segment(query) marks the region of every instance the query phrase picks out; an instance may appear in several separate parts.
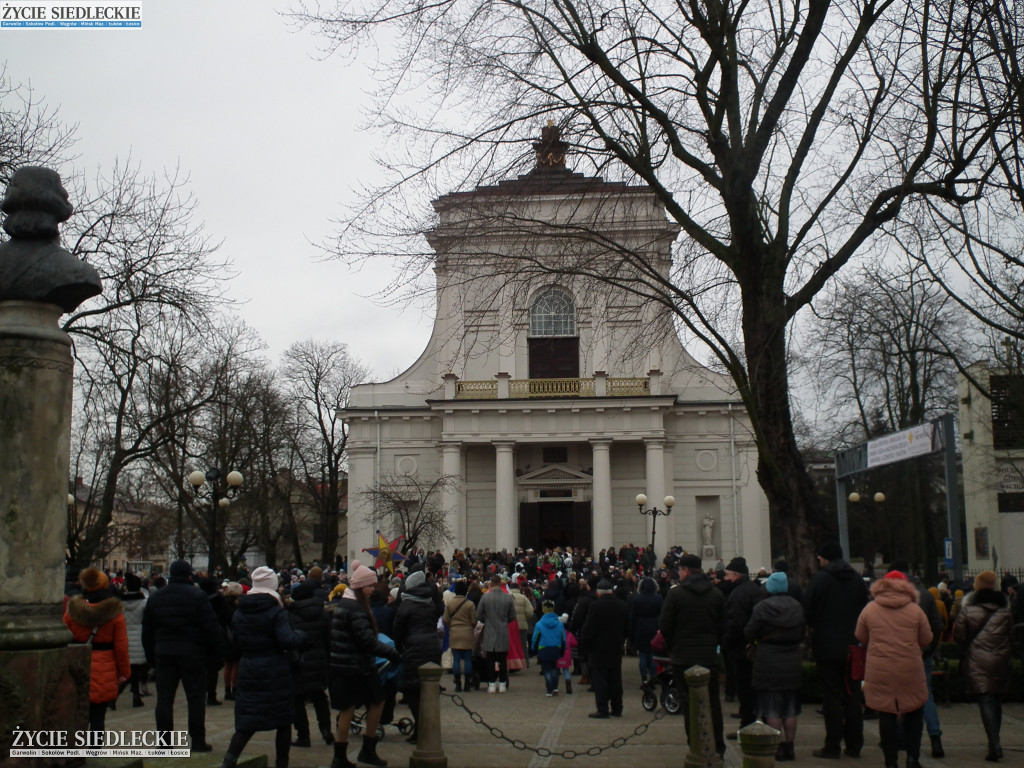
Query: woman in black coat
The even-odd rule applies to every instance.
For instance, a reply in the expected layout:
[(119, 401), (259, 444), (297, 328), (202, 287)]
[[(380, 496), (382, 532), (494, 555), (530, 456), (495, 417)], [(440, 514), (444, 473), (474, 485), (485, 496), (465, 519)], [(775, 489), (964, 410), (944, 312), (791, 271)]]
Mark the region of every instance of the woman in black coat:
[(629, 601), (629, 636), (638, 655), (640, 673), (643, 681), (653, 680), (657, 672), (650, 643), (658, 631), (660, 613), (664, 598), (659, 594), (656, 582), (651, 577), (645, 577), (640, 584), (639, 592)]
[(306, 748), (311, 746), (309, 721), (306, 710), (306, 701), (312, 701), (321, 735), (326, 745), (332, 745), (334, 740), (330, 719), (330, 709), (326, 693), (329, 664), (329, 652), (331, 615), (324, 607), (324, 601), (318, 593), (314, 583), (307, 581), (296, 586), (292, 592), (292, 601), (288, 608), (293, 627), (306, 633), (308, 637), (306, 646), (298, 662), (293, 665), (293, 702), (296, 739), (291, 746)]
[(777, 748), (776, 761), (795, 761), (794, 743), (800, 706), (800, 690), (802, 682), (802, 655), (801, 646), (805, 632), (805, 619), (802, 605), (788, 594), (788, 580), (785, 573), (775, 572), (768, 579), (765, 586), (769, 595), (754, 606), (750, 619), (744, 629), (744, 636), (748, 643), (757, 643), (753, 663), (752, 686), (757, 694), (757, 714), (769, 725), (783, 732), (783, 740)]
[(278, 578), (274, 570), (261, 566), (251, 573), (252, 589), (239, 600), (233, 620), (235, 641), (242, 653), (235, 700), (235, 731), (223, 760), (222, 768), (234, 768), (243, 749), (256, 731), (275, 730), (276, 768), (288, 768), (292, 712), (286, 703), (292, 700), (292, 679), (288, 651), (301, 648), (306, 640), (306, 633), (293, 629), (287, 612), (277, 591)]
[[(394, 623), (394, 638), (396, 646), (402, 655), (402, 674), (399, 686), (404, 695), (404, 701), (409, 705), (414, 721), (418, 723), (420, 689), (418, 666), (427, 663), (441, 664), (441, 647), (437, 632), (437, 622), (443, 612), (443, 604), (434, 599), (438, 591), (424, 571), (416, 571), (406, 579), (405, 591), (401, 595)], [(407, 741), (415, 744), (417, 737), (415, 729)]]

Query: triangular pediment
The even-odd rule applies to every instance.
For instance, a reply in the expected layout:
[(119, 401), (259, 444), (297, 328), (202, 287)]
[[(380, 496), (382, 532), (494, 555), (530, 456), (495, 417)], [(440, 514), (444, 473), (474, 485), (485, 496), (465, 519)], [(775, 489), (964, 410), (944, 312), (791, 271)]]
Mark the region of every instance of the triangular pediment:
[(519, 486), (559, 486), (563, 487), (585, 485), (590, 486), (593, 481), (592, 476), (584, 472), (578, 471), (563, 465), (548, 465), (519, 476), (518, 480)]

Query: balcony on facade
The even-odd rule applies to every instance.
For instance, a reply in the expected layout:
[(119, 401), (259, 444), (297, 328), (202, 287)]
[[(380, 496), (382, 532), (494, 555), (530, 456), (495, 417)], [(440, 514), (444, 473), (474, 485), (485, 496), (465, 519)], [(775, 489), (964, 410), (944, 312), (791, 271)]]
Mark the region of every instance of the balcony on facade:
[(461, 380), (452, 373), (445, 376), (445, 400), (487, 400), (533, 398), (568, 398), (627, 397), (660, 395), (661, 371), (651, 371), (646, 377), (614, 378), (598, 371), (592, 378), (526, 379), (512, 379), (508, 373), (498, 373), (493, 380)]

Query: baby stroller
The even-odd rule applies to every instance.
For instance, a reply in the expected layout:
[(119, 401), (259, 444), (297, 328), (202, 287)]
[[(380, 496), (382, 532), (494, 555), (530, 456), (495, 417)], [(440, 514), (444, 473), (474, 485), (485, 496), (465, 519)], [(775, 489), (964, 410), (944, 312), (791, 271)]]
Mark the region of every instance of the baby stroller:
[(664, 709), (670, 714), (680, 714), (683, 705), (682, 697), (678, 689), (674, 686), (673, 681), (670, 658), (666, 656), (660, 656), (656, 654), (653, 658), (656, 664), (657, 673), (654, 678), (647, 679), (642, 686), (642, 705), (645, 710), (651, 712), (657, 708), (659, 701)]
[[(379, 676), (385, 690), (385, 701), (377, 731), (376, 738), (381, 741), (385, 736), (385, 726), (394, 725), (402, 735), (410, 735), (414, 729), (414, 721), (408, 717), (401, 718), (394, 724), (394, 711), (396, 703), (397, 689), (397, 678), (401, 670), (401, 665), (393, 664), (387, 659), (378, 656), (375, 661)], [(354, 712), (350, 727), (351, 734), (359, 735), (365, 727), (366, 711), (363, 707)], [(394, 646), (394, 641), (388, 636), (382, 633), (377, 638), (383, 643)]]

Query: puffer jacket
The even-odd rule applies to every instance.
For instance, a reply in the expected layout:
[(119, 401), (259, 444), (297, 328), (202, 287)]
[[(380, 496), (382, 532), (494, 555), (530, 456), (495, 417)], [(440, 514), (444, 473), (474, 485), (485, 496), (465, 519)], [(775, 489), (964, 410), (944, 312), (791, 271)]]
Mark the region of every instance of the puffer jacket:
[(433, 600), (433, 593), (437, 592), (436, 588), (429, 584), (423, 584), (406, 590), (396, 613), (394, 625), (394, 640), (402, 659), (402, 675), (399, 686), (405, 691), (419, 687), (418, 667), (424, 664), (431, 663), (440, 664), (442, 652), (437, 632), (437, 621), (441, 614), (439, 607)]
[(142, 591), (133, 593), (126, 593), (123, 598), (124, 604), (124, 611), (128, 641), (130, 661), (132, 665), (146, 664), (146, 660), (142, 640), (142, 626), (143, 614), (148, 595)]
[(567, 642), (566, 632), (557, 614), (549, 612), (543, 615), (536, 625), (531, 640), (531, 650), (534, 654), (541, 649), (552, 647), (561, 649)]
[(207, 595), (188, 581), (173, 579), (167, 586), (150, 595), (144, 607), (142, 639), (147, 661), (153, 665), (161, 655), (207, 659), (215, 666), (220, 666), (224, 650), (224, 637)]
[(376, 674), (375, 657), (386, 658), (396, 663), (401, 660), (400, 654), (395, 647), (380, 642), (374, 630), (370, 615), (354, 596), (350, 598), (343, 595), (333, 606), (333, 613), (330, 634), (330, 671), (332, 675), (356, 676)]
[(127, 679), (131, 676), (130, 662), (123, 603), (106, 590), (102, 590), (84, 595), (76, 595), (69, 599), (63, 619), (73, 636), (73, 643), (87, 643), (94, 627), (98, 629), (92, 639), (91, 668), (89, 701), (95, 705), (116, 700), (118, 693), (118, 677)]
[(758, 691), (799, 691), (802, 683), (802, 659), (801, 646), (805, 632), (805, 619), (802, 605), (787, 593), (770, 595), (754, 605), (751, 617), (744, 630), (746, 642), (757, 642), (757, 649), (753, 664), (752, 687)]
[(447, 603), (443, 616), (444, 624), (450, 628), (449, 643), (451, 648), (457, 650), (472, 650), (475, 644), (475, 638), (474, 629), (477, 622), (476, 606), (466, 596), (456, 596)]
[(302, 648), (306, 640), (306, 633), (292, 629), (288, 614), (274, 596), (269, 594), (248, 594), (239, 598), (233, 621), (235, 642), (242, 653), (235, 696), (235, 731), (275, 730), (290, 723), (293, 712), (288, 703), (292, 700), (292, 679), (288, 650)]
[(529, 598), (518, 589), (513, 589), (511, 593), (515, 602), (517, 623), (520, 631), (529, 631), (531, 622), (534, 617), (534, 608)]
[(856, 639), (867, 648), (864, 684), (863, 688), (866, 703), (870, 708), (887, 713), (912, 712), (922, 707), (928, 698), (927, 683), (921, 653), (932, 641), (932, 631), (928, 618), (919, 605), (919, 593), (915, 585), (904, 579), (883, 578), (873, 584), (870, 590), (875, 599), (864, 608), (857, 622), (855, 633)]
[(968, 692), (978, 694), (1007, 694), (1009, 687), (1012, 655), (1011, 642), (1013, 619), (1008, 600), (1003, 593), (990, 590), (978, 590), (965, 596), (953, 628), (953, 639), (964, 648), (961, 660), (961, 668)]
[(331, 614), (325, 609), (323, 600), (317, 593), (315, 587), (307, 582), (308, 586), (302, 585), (293, 591), (293, 599), (288, 609), (293, 627), (306, 633), (307, 637), (306, 644), (303, 648), (299, 662), (293, 666), (293, 690), (296, 695), (322, 691), (326, 688), (329, 665)]

